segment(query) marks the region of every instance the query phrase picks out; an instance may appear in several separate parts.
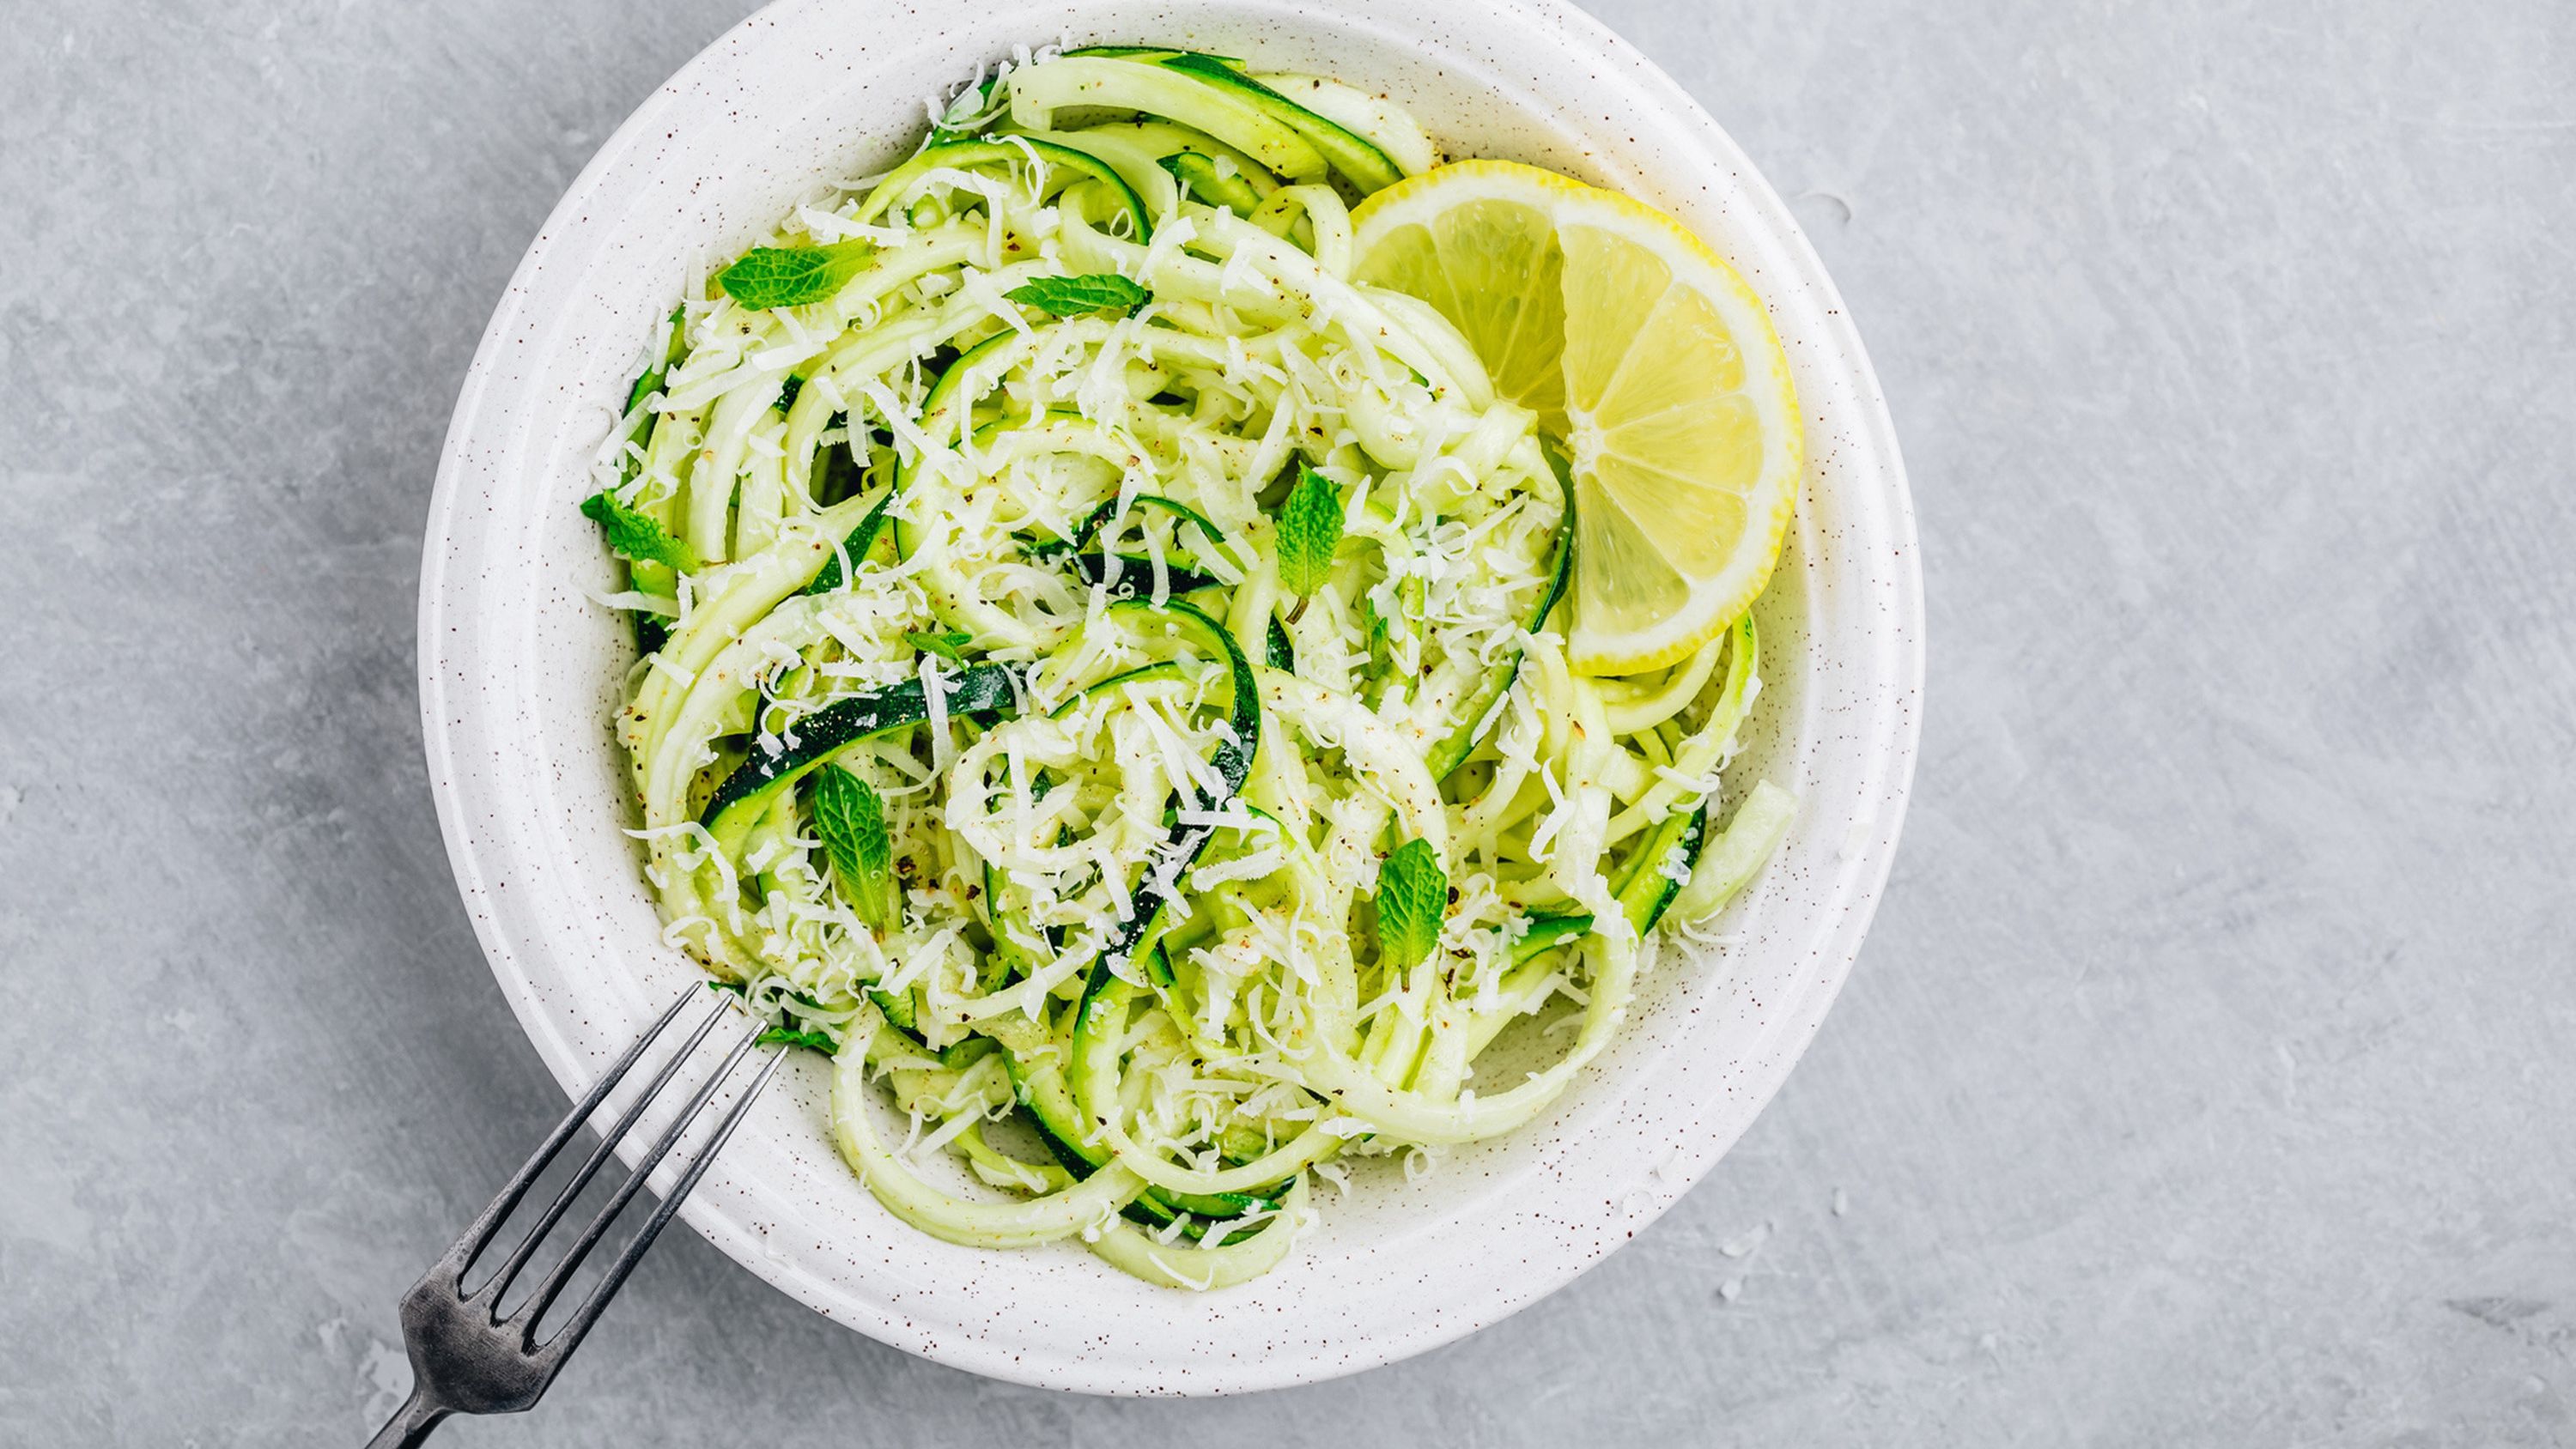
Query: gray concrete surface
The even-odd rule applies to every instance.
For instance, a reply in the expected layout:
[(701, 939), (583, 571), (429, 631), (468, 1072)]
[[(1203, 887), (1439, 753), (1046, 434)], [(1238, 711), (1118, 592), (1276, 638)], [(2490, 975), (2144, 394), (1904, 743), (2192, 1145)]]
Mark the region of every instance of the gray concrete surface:
[[(1798, 205), (1874, 347), (1914, 471), (1929, 569), (1933, 678), (1916, 810), (1877, 931), (1841, 1006), (1778, 1103), (1709, 1181), (1639, 1242), (1557, 1298), (1452, 1349), (1346, 1382), (1245, 1400), (1165, 1406), (1085, 1400), (985, 1383), (875, 1345), (809, 1314), (689, 1237), (657, 1256), (540, 1412), (452, 1429), (453, 1443), (1232, 1444), (2523, 1445), (2576, 1443), (2576, 954), (2569, 947), (2576, 734), (2576, 13), (2561, 3), (1962, 3), (1616, 0), (1601, 12), (1706, 102)], [(449, 882), (418, 754), (410, 638), (421, 518), (446, 417), (479, 330), (524, 242), (593, 146), (743, 3), (11, 3), (0, 60), (0, 1347), (0, 1442), (31, 1445), (355, 1444), (404, 1383), (392, 1301), (561, 1104), (489, 981)]]

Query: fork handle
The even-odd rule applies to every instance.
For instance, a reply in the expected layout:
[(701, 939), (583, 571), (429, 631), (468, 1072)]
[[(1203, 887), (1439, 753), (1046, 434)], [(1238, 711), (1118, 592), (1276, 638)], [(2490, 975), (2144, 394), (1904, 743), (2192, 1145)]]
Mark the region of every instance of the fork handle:
[(367, 1449), (410, 1449), (425, 1442), (434, 1428), (450, 1414), (450, 1409), (429, 1401), (416, 1386), (411, 1396), (368, 1443)]

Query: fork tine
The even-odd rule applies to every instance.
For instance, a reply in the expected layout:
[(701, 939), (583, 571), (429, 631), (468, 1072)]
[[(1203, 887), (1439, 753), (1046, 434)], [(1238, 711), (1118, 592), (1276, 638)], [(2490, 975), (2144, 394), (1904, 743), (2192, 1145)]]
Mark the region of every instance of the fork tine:
[(632, 1044), (548, 1136), (482, 1214), (474, 1220), (442, 1259), (439, 1266), (459, 1281), (550, 1162), (690, 1000), (694, 992), (684, 989), (657, 1021)]
[[(482, 1288), (475, 1289), (475, 1297), (489, 1293), (496, 1322), (500, 1300), (551, 1231), (593, 1179), (652, 1101), (656, 1099), (727, 1011), (729, 1005), (720, 999), (610, 1128), (537, 1221), (522, 1238), (505, 1263)], [(618, 1076), (622, 1076), (626, 1065), (621, 1062)]]
[(624, 1246), (599, 1283), (555, 1336), (538, 1352), (555, 1359), (571, 1354), (708, 1168), (790, 1054), (783, 1050), (774, 1053), (720, 1123), (712, 1137), (636, 1235)]
[(760, 1032), (756, 1029), (747, 1032), (661, 1135), (611, 1198), (593, 1217), (584, 1232), (510, 1321), (522, 1322), (521, 1343), (533, 1349), (535, 1332), (545, 1313), (620, 1212), (644, 1186), (646, 1181), (732, 1074), (735, 1067), (755, 1046)]

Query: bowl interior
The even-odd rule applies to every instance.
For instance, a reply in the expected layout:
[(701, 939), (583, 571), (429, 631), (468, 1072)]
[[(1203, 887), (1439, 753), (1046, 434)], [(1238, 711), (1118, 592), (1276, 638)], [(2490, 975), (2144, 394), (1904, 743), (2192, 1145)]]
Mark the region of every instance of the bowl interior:
[(591, 600), (614, 585), (593, 528), (575, 509), (595, 449), (670, 298), (822, 186), (883, 167), (917, 141), (928, 98), (1020, 43), (1157, 40), (1330, 75), (1401, 99), (1452, 156), (1502, 156), (1548, 165), (1666, 206), (1709, 239), (1763, 292), (1791, 354), (1810, 430), (1808, 487), (1782, 570), (1760, 607), (1766, 684), (1728, 795), (1764, 776), (1798, 791), (1803, 809), (1781, 856), (1732, 909), (1727, 949), (1666, 952), (1618, 1041), (1547, 1118), (1506, 1139), (1449, 1152), (1417, 1179), (1388, 1162), (1363, 1170), (1282, 1270), (1249, 1286), (1201, 1297), (1144, 1286), (1071, 1246), (997, 1254), (945, 1245), (890, 1218), (837, 1160), (825, 1137), (820, 1062), (796, 1062), (685, 1209), (690, 1222), (745, 1264), (823, 1312), (903, 1348), (1001, 1377), (1097, 1391), (1205, 1393), (1316, 1379), (1419, 1351), (1493, 1320), (1567, 1280), (1669, 1205), (1742, 1131), (1802, 1050), (1855, 952), (1892, 849), (1912, 757), (1920, 606), (1903, 481), (1873, 377), (1824, 275), (1778, 201), (1711, 121), (1640, 57), (1573, 10), (1552, 4), (1000, 3), (909, 14), (878, 0), (783, 0), (735, 29), (649, 99), (574, 185), (514, 278), (464, 389), (432, 510), (423, 583), (421, 668), (432, 775), (457, 872), (496, 974), (552, 1071), (579, 1087), (696, 973), (661, 937), (628, 837), (622, 766), (607, 729), (633, 651), (623, 622)]

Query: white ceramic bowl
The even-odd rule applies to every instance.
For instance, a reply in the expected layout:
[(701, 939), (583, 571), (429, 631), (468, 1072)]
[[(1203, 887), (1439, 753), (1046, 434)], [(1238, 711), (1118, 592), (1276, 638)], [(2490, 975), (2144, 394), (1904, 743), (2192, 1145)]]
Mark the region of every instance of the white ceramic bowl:
[(1811, 471), (1788, 555), (1761, 609), (1767, 684), (1738, 783), (1758, 772), (1798, 792), (1803, 807), (1785, 849), (1732, 911), (1733, 949), (1666, 961), (1616, 1042), (1548, 1117), (1511, 1138), (1456, 1152), (1426, 1181), (1368, 1174), (1273, 1276), (1205, 1297), (1143, 1285), (1072, 1246), (998, 1254), (951, 1246), (906, 1227), (877, 1206), (826, 1143), (821, 1064), (808, 1057), (771, 1093), (683, 1211), (691, 1225), (758, 1275), (865, 1334), (946, 1363), (1006, 1379), (1102, 1393), (1207, 1394), (1313, 1381), (1417, 1353), (1493, 1322), (1563, 1284), (1658, 1216), (1738, 1138), (1804, 1050), (1854, 957), (1889, 865), (1914, 757), (1922, 607), (1909, 502), (1889, 422), (1855, 331), (1786, 208), (1713, 121), (1660, 71), (1597, 23), (1557, 0), (998, 0), (917, 8), (894, 0), (781, 0), (730, 31), (647, 100), (575, 181), (520, 265), (473, 362), (453, 421), (428, 523), (420, 613), (420, 684), (430, 776), (455, 870), (491, 966), (547, 1066), (577, 1089), (694, 973), (660, 938), (630, 840), (608, 723), (626, 660), (626, 628), (584, 595), (611, 582), (594, 529), (573, 507), (645, 340), (693, 268), (743, 248), (816, 183), (877, 168), (917, 141), (926, 96), (1021, 43), (1153, 40), (1329, 74), (1400, 98), (1453, 155), (1517, 157), (1620, 189), (1670, 209), (1724, 252), (1769, 302), (1806, 410)]

